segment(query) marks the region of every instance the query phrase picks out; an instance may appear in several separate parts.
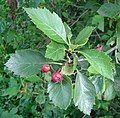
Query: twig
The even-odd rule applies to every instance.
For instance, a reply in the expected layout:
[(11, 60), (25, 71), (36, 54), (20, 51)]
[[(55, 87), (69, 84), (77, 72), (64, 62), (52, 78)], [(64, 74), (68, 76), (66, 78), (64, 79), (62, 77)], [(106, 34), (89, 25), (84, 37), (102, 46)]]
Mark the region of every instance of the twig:
[(87, 10), (81, 14), (72, 24), (70, 27), (74, 26), (84, 14), (88, 12), (88, 10)]
[(120, 64), (118, 60), (117, 54), (117, 50), (115, 50), (115, 59), (117, 64)]
[(114, 46), (114, 47), (107, 51), (106, 54), (110, 54), (112, 52), (117, 49), (117, 46)]
[(86, 61), (88, 59), (83, 58), (80, 58), (79, 60), (78, 58), (78, 62)]
[(101, 37), (97, 31), (96, 29), (95, 31), (97, 35), (100, 40), (103, 39)]
[(84, 8), (84, 6), (79, 6), (72, 4), (70, 5), (77, 8)]

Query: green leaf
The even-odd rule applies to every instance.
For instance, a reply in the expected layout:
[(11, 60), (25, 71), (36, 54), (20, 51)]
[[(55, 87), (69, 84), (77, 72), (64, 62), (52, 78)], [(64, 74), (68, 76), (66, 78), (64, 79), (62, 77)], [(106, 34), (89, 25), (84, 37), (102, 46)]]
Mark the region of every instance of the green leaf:
[(62, 74), (67, 75), (72, 75), (76, 69), (78, 62), (78, 58), (76, 54), (71, 55), (73, 56), (73, 63), (65, 63), (65, 64), (62, 68), (61, 70)]
[(113, 82), (109, 80), (109, 82), (107, 79), (106, 84), (106, 89), (104, 93), (104, 97), (103, 95), (104, 100), (110, 101), (111, 100), (115, 98), (116, 92), (115, 94), (114, 83)]
[(83, 54), (94, 69), (99, 73), (105, 77), (114, 81), (113, 72), (113, 64), (110, 62), (111, 60), (112, 59), (103, 52), (101, 52), (94, 50), (84, 50), (80, 52), (82, 53), (80, 54)]
[[(117, 23), (116, 27), (117, 26), (116, 30), (117, 28), (117, 40), (116, 41), (118, 50), (120, 53), (120, 21), (118, 19)], [(115, 36), (115, 38), (116, 38), (116, 37)]]
[(24, 8), (27, 13), (32, 20), (32, 21), (37, 27), (38, 28), (42, 31), (51, 39), (55, 41), (60, 43), (64, 43), (68, 44), (66, 37), (66, 33), (65, 31), (64, 24), (63, 24), (61, 19), (55, 12), (51, 13), (48, 9), (44, 8), (45, 9), (36, 8), (38, 9), (34, 8)]
[(96, 69), (95, 69), (91, 66), (87, 69), (89, 73), (95, 74), (99, 74), (97, 70), (96, 72)]
[(83, 113), (90, 115), (91, 110), (93, 107), (94, 102), (95, 104), (95, 88), (90, 80), (85, 76), (79, 72), (78, 72), (76, 77), (75, 86), (74, 100), (75, 106), (79, 106), (78, 107), (82, 112), (83, 110)]
[(53, 59), (55, 61), (63, 60), (65, 55), (65, 46), (63, 44), (59, 44), (55, 42), (51, 42), (48, 46), (47, 44), (47, 48), (45, 56), (46, 58)]
[(70, 40), (72, 36), (71, 28), (68, 26), (66, 22), (64, 22), (65, 32), (66, 30), (66, 35), (69, 41), (70, 44)]
[(59, 107), (63, 109), (67, 109), (67, 108), (70, 104), (72, 97), (72, 84), (71, 80), (67, 77), (65, 76), (63, 79), (63, 81), (59, 83), (52, 83), (52, 82), (48, 84), (48, 91), (50, 100), (53, 100), (51, 101), (55, 104), (54, 105)]
[(120, 6), (116, 4), (110, 3), (106, 3), (104, 4), (99, 8), (97, 12), (102, 16), (107, 17), (113, 18), (119, 14), (120, 12)]
[(49, 82), (51, 81), (52, 77), (51, 72), (48, 72), (44, 74), (44, 79)]
[(39, 52), (31, 50), (18, 50), (20, 51), (16, 51), (14, 55), (13, 53), (10, 58), (6, 64), (5, 64), (8, 68), (11, 71), (15, 73), (13, 74), (20, 75), (21, 77), (25, 77), (30, 76), (36, 74), (38, 74), (40, 71), (41, 66), (46, 63), (48, 63), (42, 54)]
[(98, 99), (102, 100), (103, 94), (103, 93), (105, 90), (105, 80), (103, 79), (106, 79), (102, 77), (104, 76), (95, 76), (92, 78), (92, 82), (95, 87), (96, 91), (96, 92)]
[(99, 15), (95, 15), (92, 20), (92, 24), (95, 25), (97, 25), (99, 30), (102, 30), (100, 31), (104, 32), (104, 17)]
[(71, 64), (65, 63), (65, 64), (62, 68), (61, 73), (65, 75), (72, 75), (74, 72), (73, 68), (73, 64)]
[(9, 98), (15, 95), (17, 95), (17, 94), (19, 91), (18, 87), (10, 87), (8, 88), (7, 88), (5, 92), (4, 92), (2, 96), (10, 95), (9, 96)]
[(75, 54), (73, 54), (73, 69), (75, 72), (78, 62), (78, 56)]
[(36, 97), (35, 101), (40, 104), (46, 103), (45, 102), (45, 97), (44, 92), (40, 92), (40, 94)]
[(120, 77), (118, 75), (115, 79), (114, 87), (116, 92), (117, 96), (120, 97)]
[(36, 75), (32, 75), (24, 79), (26, 80), (33, 83), (40, 82), (40, 77), (39, 77)]
[(4, 80), (3, 76), (0, 74), (0, 82)]
[(4, 112), (3, 111), (0, 117), (1, 118), (23, 118), (21, 115), (13, 114), (7, 111)]
[(11, 77), (9, 83), (9, 87), (6, 89), (5, 90), (2, 96), (10, 95), (9, 96), (9, 98), (15, 95), (17, 95), (17, 94), (19, 91), (19, 85), (17, 83), (16, 79)]
[(95, 77), (92, 81), (93, 85), (94, 84), (96, 91), (97, 95), (99, 92), (103, 93), (104, 92), (103, 89), (104, 88), (103, 85), (104, 84), (103, 77), (101, 76), (95, 76)]
[(85, 45), (88, 41), (91, 34), (94, 29), (94, 27), (88, 26), (86, 27), (81, 31), (79, 33), (75, 41), (75, 43), (79, 45), (80, 46), (81, 46)]

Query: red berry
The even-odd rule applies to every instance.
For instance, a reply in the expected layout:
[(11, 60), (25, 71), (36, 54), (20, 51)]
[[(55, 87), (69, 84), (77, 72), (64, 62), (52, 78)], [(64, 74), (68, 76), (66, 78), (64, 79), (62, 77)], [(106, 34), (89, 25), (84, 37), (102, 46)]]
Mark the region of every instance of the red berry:
[(46, 64), (44, 64), (41, 69), (41, 70), (43, 73), (47, 73), (50, 69), (50, 65)]
[(62, 81), (63, 80), (62, 75), (59, 71), (55, 71), (52, 75), (52, 80), (54, 83), (58, 83)]
[(102, 46), (98, 44), (96, 47), (96, 50), (101, 51), (103, 50), (103, 46)]

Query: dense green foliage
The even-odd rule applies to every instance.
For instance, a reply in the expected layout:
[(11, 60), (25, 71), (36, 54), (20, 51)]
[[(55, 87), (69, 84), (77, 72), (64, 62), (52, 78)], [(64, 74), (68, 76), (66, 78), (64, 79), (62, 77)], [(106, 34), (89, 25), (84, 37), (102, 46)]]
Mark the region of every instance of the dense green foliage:
[[(0, 7), (1, 12), (0, 19), (0, 62), (0, 118), (72, 118), (93, 117), (113, 118), (111, 117), (120, 118), (120, 67), (119, 63), (120, 59), (120, 4), (119, 0), (47, 0), (20, 0), (15, 3), (16, 0), (0, 0)], [(41, 66), (46, 63), (51, 65), (52, 71), (56, 70), (60, 70), (63, 75), (63, 81), (56, 83), (51, 82), (52, 72), (49, 72), (45, 74), (41, 72)]]

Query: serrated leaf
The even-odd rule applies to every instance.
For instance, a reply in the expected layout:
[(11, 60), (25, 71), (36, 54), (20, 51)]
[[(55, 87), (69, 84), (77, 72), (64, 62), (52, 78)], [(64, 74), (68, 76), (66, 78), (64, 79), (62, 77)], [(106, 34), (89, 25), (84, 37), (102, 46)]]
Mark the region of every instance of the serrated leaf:
[(0, 117), (1, 118), (23, 118), (21, 115), (13, 114), (7, 111), (6, 111), (2, 112), (2, 113)]
[(92, 78), (92, 82), (95, 87), (96, 92), (97, 96), (98, 99), (102, 100), (103, 94), (103, 93), (105, 90), (105, 80), (103, 79), (106, 79), (102, 77), (104, 76), (95, 76)]
[(19, 91), (19, 85), (17, 83), (16, 79), (11, 77), (9, 83), (9, 87), (6, 89), (5, 90), (2, 96), (10, 95), (9, 96), (9, 98), (15, 95), (17, 95), (17, 94)]
[(75, 54), (73, 54), (73, 69), (75, 72), (78, 62), (78, 56)]
[(47, 61), (41, 53), (36, 51), (30, 50), (18, 50), (20, 51), (16, 51), (14, 55), (13, 53), (10, 58), (6, 64), (5, 64), (8, 68), (10, 71), (14, 72), (15, 75), (20, 75), (21, 77), (25, 77), (30, 76), (36, 74), (38, 74), (40, 71), (41, 66), (46, 63), (48, 63)]
[(79, 45), (80, 46), (81, 46), (85, 45), (88, 41), (91, 34), (94, 29), (94, 27), (90, 26), (85, 27), (82, 31), (79, 32), (79, 33), (76, 39), (75, 38), (75, 43)]
[(18, 91), (19, 93), (19, 88), (17, 87), (11, 87), (7, 88), (5, 92), (4, 92), (2, 96), (10, 95), (9, 96), (9, 98), (15, 95), (17, 95)]
[(111, 62), (111, 58), (104, 53), (105, 52), (101, 52), (94, 50), (85, 50), (80, 52), (82, 53), (80, 54), (83, 54), (94, 69), (96, 69), (96, 71), (105, 77), (114, 81), (113, 72), (113, 66)]
[(72, 75), (74, 72), (73, 68), (73, 64), (71, 64), (65, 63), (65, 64), (62, 68), (61, 73), (65, 75)]
[(49, 82), (51, 81), (52, 77), (51, 72), (48, 72), (44, 74), (44, 79)]
[[(71, 28), (66, 24), (68, 23), (64, 22), (65, 32), (66, 30), (66, 35), (68, 39), (69, 40), (71, 39), (72, 35)], [(70, 42), (71, 41), (69, 41), (69, 42)]]
[(39, 77), (36, 75), (32, 75), (24, 79), (26, 80), (33, 83), (40, 82), (40, 77)]
[(103, 86), (104, 82), (103, 77), (101, 76), (95, 76), (92, 80), (93, 85), (94, 84), (96, 91), (97, 95), (100, 91), (101, 93), (105, 92), (103, 90), (104, 86), (103, 88), (104, 84)]
[(67, 109), (67, 108), (70, 104), (72, 97), (72, 84), (71, 80), (67, 77), (64, 77), (63, 81), (59, 83), (52, 83), (52, 82), (48, 84), (48, 91), (50, 100), (53, 100), (51, 101), (55, 104), (54, 105), (59, 107), (63, 109)]
[(46, 103), (45, 102), (45, 97), (44, 92), (40, 92), (38, 96), (36, 97), (35, 101), (40, 104)]
[(55, 42), (51, 42), (48, 46), (47, 44), (47, 48), (46, 52), (45, 57), (51, 59), (55, 61), (58, 61), (64, 59), (65, 53), (65, 49), (66, 49), (64, 45), (62, 44), (57, 43)]
[(117, 4), (110, 3), (106, 3), (104, 4), (99, 8), (97, 12), (102, 16), (107, 17), (113, 18), (120, 13), (120, 6)]
[(64, 24), (63, 24), (61, 19), (55, 12), (51, 13), (48, 9), (44, 8), (45, 9), (36, 8), (38, 9), (34, 8), (24, 8), (27, 13), (32, 20), (32, 21), (37, 27), (38, 28), (42, 31), (51, 39), (55, 41), (60, 43), (64, 43), (68, 44), (66, 37), (66, 33), (65, 31)]
[(100, 31), (104, 32), (104, 17), (99, 15), (95, 15), (92, 20), (92, 24), (95, 25), (97, 25), (99, 30), (102, 30)]
[(115, 98), (116, 92), (115, 94), (114, 83), (113, 82), (109, 80), (110, 81), (107, 80), (105, 84), (106, 84), (106, 89), (104, 93), (104, 97), (103, 95), (104, 100), (110, 101), (111, 100)]
[(115, 91), (118, 97), (120, 97), (120, 77), (118, 75), (116, 78), (115, 76), (115, 81), (114, 85)]
[(75, 84), (74, 99), (75, 106), (79, 106), (78, 107), (80, 110), (81, 111), (86, 114), (90, 115), (91, 110), (93, 107), (94, 102), (95, 104), (95, 95), (96, 91), (95, 93), (95, 88), (90, 80), (85, 76), (79, 72), (78, 71), (76, 78)]
[(95, 74), (99, 74), (97, 70), (96, 72), (96, 69), (95, 69), (91, 66), (87, 69), (89, 73)]
[[(116, 30), (117, 28), (117, 40), (116, 41), (118, 50), (120, 53), (120, 21), (118, 19), (117, 23), (116, 27), (117, 26)], [(116, 38), (116, 37), (115, 36), (115, 38)]]

